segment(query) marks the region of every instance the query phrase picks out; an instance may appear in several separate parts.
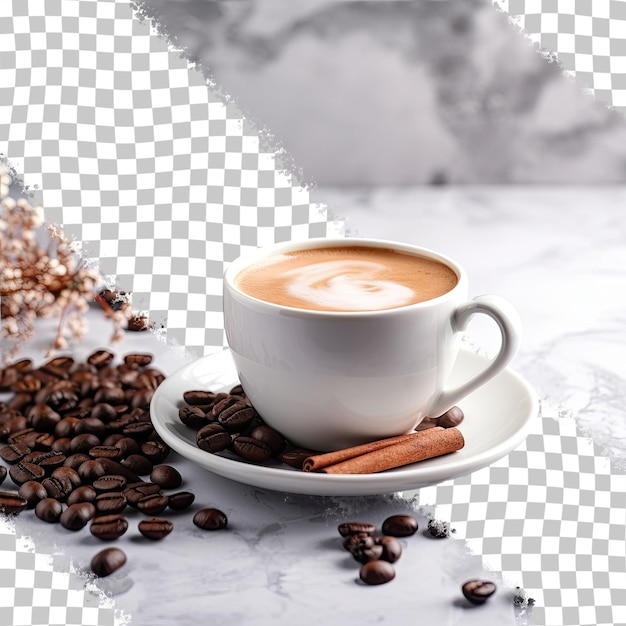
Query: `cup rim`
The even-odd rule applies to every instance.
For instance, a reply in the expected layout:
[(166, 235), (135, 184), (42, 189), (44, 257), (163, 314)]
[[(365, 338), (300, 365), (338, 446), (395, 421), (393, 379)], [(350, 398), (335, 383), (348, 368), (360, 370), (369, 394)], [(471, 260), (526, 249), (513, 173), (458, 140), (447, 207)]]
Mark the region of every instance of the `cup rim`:
[[(409, 311), (433, 307), (450, 298), (456, 292), (466, 287), (468, 281), (466, 271), (455, 261), (446, 255), (434, 250), (408, 243), (384, 239), (352, 237), (321, 237), (301, 240), (292, 240), (259, 247), (243, 254), (230, 263), (223, 275), (224, 291), (227, 287), (233, 295), (245, 302), (277, 312), (305, 315), (340, 317), (365, 317), (400, 314)], [(449, 291), (437, 297), (421, 302), (385, 309), (358, 311), (336, 311), (309, 309), (274, 303), (251, 296), (238, 288), (235, 282), (236, 276), (245, 268), (259, 260), (275, 254), (308, 249), (339, 247), (347, 246), (386, 248), (423, 256), (439, 261), (452, 269), (457, 276), (457, 284)]]

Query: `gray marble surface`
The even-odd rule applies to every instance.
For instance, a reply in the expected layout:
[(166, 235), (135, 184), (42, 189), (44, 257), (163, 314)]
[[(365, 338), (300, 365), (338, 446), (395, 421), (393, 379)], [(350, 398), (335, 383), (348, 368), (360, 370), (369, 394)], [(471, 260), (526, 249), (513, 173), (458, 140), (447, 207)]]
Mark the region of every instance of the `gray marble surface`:
[(570, 183), (621, 182), (626, 180), (626, 126), (622, 115), (582, 93), (575, 81), (563, 77), (560, 67), (522, 36), (490, 0), (298, 0), (142, 0), (137, 14), (152, 19), (157, 28), (199, 65), (218, 91), (235, 104), (266, 137), (269, 145), (284, 149), (283, 159), (307, 184), (356, 186), (401, 185), (432, 183)]
[[(217, 624), (272, 625), (276, 623), (394, 625), (418, 619), (425, 624), (500, 626), (518, 624), (511, 601), (512, 593), (495, 572), (484, 570), (480, 557), (469, 553), (461, 540), (433, 541), (421, 533), (403, 541), (404, 551), (394, 583), (371, 589), (356, 583), (357, 568), (340, 547), (336, 524), (356, 517), (378, 524), (390, 513), (415, 513), (424, 527), (418, 490), (375, 497), (333, 498), (294, 495), (257, 489), (212, 475), (174, 454), (171, 459), (186, 479), (183, 487), (197, 493), (193, 510), (174, 515), (175, 532), (160, 544), (145, 542), (136, 531), (137, 516), (130, 516), (130, 531), (116, 543), (128, 553), (128, 566), (103, 584), (113, 594), (117, 609), (131, 615), (133, 626), (162, 626), (194, 622), (203, 617)], [(593, 438), (599, 453), (608, 456), (618, 468), (626, 468), (626, 423), (623, 364), (626, 335), (623, 294), (626, 287), (626, 224), (623, 209), (626, 198), (625, 187), (549, 188), (482, 187), (480, 188), (328, 189), (324, 197), (348, 234), (399, 240), (441, 250), (462, 263), (469, 273), (471, 294), (494, 293), (508, 298), (518, 309), (525, 327), (522, 347), (512, 366), (532, 384), (540, 397), (548, 399), (573, 416), (581, 432)], [(17, 533), (33, 536), (37, 551), (55, 550), (58, 567), (66, 567), (70, 557), (80, 568), (103, 546), (86, 531), (75, 534), (22, 515), (17, 521)], [(174, 352), (150, 334), (130, 335), (116, 349), (120, 355), (137, 349), (155, 353), (155, 365), (169, 375), (190, 359), (181, 351)], [(488, 576), (500, 583), (500, 592), (484, 607), (471, 607), (460, 598), (460, 583), (473, 576)], [(204, 506), (218, 506), (229, 516), (229, 529), (221, 533), (202, 533), (191, 524), (192, 512)], [(487, 352), (495, 350), (497, 331), (476, 321), (467, 330), (471, 342)], [(108, 331), (99, 317), (76, 356), (83, 357), (101, 344)], [(26, 350), (42, 360), (43, 348), (53, 333), (53, 320), (47, 320)]]

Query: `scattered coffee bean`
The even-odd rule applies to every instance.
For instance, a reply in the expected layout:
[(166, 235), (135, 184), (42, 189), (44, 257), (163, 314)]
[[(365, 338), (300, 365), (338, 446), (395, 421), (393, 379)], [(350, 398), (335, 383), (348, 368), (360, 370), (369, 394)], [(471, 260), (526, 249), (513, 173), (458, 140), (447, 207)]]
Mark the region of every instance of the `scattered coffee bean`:
[(20, 461), (32, 451), (27, 445), (18, 443), (17, 443), (7, 445), (0, 449), (0, 457), (6, 462), (10, 464), (14, 464)]
[(200, 405), (206, 405), (211, 403), (215, 398), (216, 394), (212, 392), (203, 390), (190, 390), (183, 393), (183, 398), (185, 402), (189, 405), (193, 406)]
[(0, 484), (2, 484), (6, 478), (8, 472), (5, 466), (0, 466)]
[(117, 514), (122, 512), (126, 508), (128, 503), (122, 493), (110, 491), (110, 492), (99, 493), (93, 501), (98, 515), (107, 514)]
[(178, 471), (174, 467), (167, 465), (161, 465), (154, 468), (150, 474), (150, 481), (159, 485), (164, 489), (174, 489), (179, 487), (182, 483), (182, 477)]
[(227, 525), (227, 516), (221, 511), (214, 508), (206, 508), (200, 510), (194, 515), (193, 522), (195, 525), (204, 530), (219, 530), (225, 528)]
[(145, 456), (138, 454), (131, 454), (124, 459), (121, 463), (123, 466), (137, 475), (142, 476), (149, 475), (153, 469), (153, 465)]
[(409, 515), (395, 515), (387, 518), (382, 525), (382, 530), (383, 534), (395, 537), (405, 537), (413, 535), (418, 531), (418, 523), (416, 519)]
[(384, 550), (382, 546), (374, 543), (374, 545), (360, 549), (354, 549), (350, 551), (354, 559), (360, 563), (364, 564), (381, 559), (383, 554)]
[(159, 540), (170, 534), (173, 529), (173, 524), (171, 521), (164, 518), (158, 518), (154, 517), (150, 519), (140, 521), (138, 525), (138, 529), (143, 536), (153, 540)]
[(83, 502), (93, 502), (96, 500), (97, 494), (96, 490), (92, 486), (88, 485), (84, 485), (78, 487), (68, 496), (66, 501), (68, 505)]
[(199, 406), (187, 406), (179, 408), (179, 418), (182, 423), (196, 431), (200, 429), (213, 421), (214, 420), (208, 418), (207, 414)]
[(107, 474), (123, 476), (130, 483), (139, 482), (141, 479), (138, 473), (123, 463), (117, 462), (116, 460), (107, 458), (102, 458), (98, 461), (105, 469)]
[(168, 507), (173, 510), (183, 510), (189, 507), (195, 501), (195, 496), (192, 492), (184, 491), (169, 495), (168, 500)]
[(395, 578), (395, 571), (393, 567), (388, 561), (376, 560), (364, 564), (361, 569), (359, 575), (360, 579), (367, 585), (378, 585), (387, 583)]
[(474, 604), (482, 604), (486, 602), (489, 597), (495, 593), (496, 589), (496, 585), (490, 581), (476, 579), (468, 581), (462, 585), (462, 590), (463, 594), (467, 600)]
[(46, 497), (37, 503), (35, 510), (35, 515), (41, 520), (48, 523), (57, 523), (62, 515), (63, 509), (63, 505), (57, 499), (50, 497)]
[(27, 463), (19, 462), (16, 464), (11, 466), (9, 470), (9, 474), (14, 484), (20, 486), (24, 483), (31, 480), (41, 480), (45, 475), (45, 470), (41, 467), (32, 463)]
[(164, 511), (168, 504), (168, 497), (160, 493), (155, 493), (142, 497), (136, 504), (137, 509), (146, 514), (152, 516), (157, 515)]
[(43, 480), (41, 484), (44, 487), (49, 498), (53, 498), (59, 501), (65, 501), (72, 491), (73, 487), (70, 481), (64, 478), (48, 477)]
[(338, 526), (339, 533), (342, 537), (346, 537), (350, 535), (357, 534), (362, 534), (373, 535), (376, 529), (374, 525), (369, 523), (353, 522), (346, 522), (348, 523), (343, 523)]
[(47, 497), (47, 492), (44, 486), (38, 481), (27, 481), (20, 486), (18, 490), (18, 494), (27, 500), (27, 509), (33, 509), (39, 501)]
[(196, 438), (196, 443), (199, 448), (208, 452), (215, 453), (226, 449), (232, 442), (231, 436), (221, 424), (213, 423), (204, 426), (197, 431)]
[(242, 401), (241, 397), (235, 396), (230, 396), (217, 403), (212, 409), (212, 415), (230, 434), (239, 433), (246, 429), (250, 424), (258, 415), (255, 409), (250, 405)]
[(121, 492), (126, 486), (128, 481), (124, 476), (118, 475), (105, 475), (95, 480), (92, 484), (93, 488), (99, 493), (112, 491), (117, 492)]
[(383, 536), (376, 539), (376, 544), (382, 547), (381, 559), (390, 563), (395, 563), (400, 557), (402, 553), (402, 547), (399, 541), (395, 537), (389, 536)]
[(87, 362), (92, 365), (99, 369), (100, 369), (108, 365), (112, 362), (114, 358), (114, 354), (109, 351), (105, 350), (98, 350), (93, 353), (87, 358)]
[(104, 577), (108, 576), (123, 566), (126, 562), (127, 558), (124, 552), (117, 548), (108, 548), (98, 553), (92, 558), (90, 566), (93, 573), (99, 577)]
[(85, 527), (87, 524), (95, 515), (96, 510), (94, 505), (90, 502), (81, 502), (70, 505), (66, 508), (61, 515), (60, 520), (61, 525), (65, 528), (72, 531), (77, 531)]
[(160, 486), (152, 483), (148, 483), (143, 481), (129, 484), (122, 492), (128, 503), (133, 507), (137, 507), (138, 501), (149, 495), (160, 493)]
[(63, 466), (72, 468), (78, 471), (78, 469), (84, 462), (93, 460), (89, 456), (83, 453), (75, 453), (77, 454), (72, 454), (66, 458), (67, 459), (63, 462)]
[(100, 460), (89, 459), (80, 465), (77, 470), (79, 475), (84, 483), (93, 483), (94, 481), (108, 473), (106, 469)]
[(126, 458), (131, 455), (135, 454), (139, 454), (141, 452), (140, 445), (137, 441), (129, 437), (125, 437), (122, 433), (119, 433), (120, 438), (112, 445), (120, 450), (122, 458)]
[(142, 367), (149, 365), (153, 360), (153, 356), (150, 354), (137, 353), (135, 354), (131, 354), (125, 355), (123, 360), (125, 364), (133, 364), (138, 365)]
[(266, 425), (261, 425), (252, 429), (249, 433), (249, 437), (250, 437), (259, 441), (265, 445), (270, 449), (272, 456), (280, 454), (286, 445), (286, 441), (279, 432)]
[(18, 514), (25, 510), (28, 504), (27, 500), (23, 497), (17, 494), (9, 492), (0, 492), (0, 512), (7, 514)]
[(141, 454), (147, 458), (151, 463), (161, 463), (168, 455), (171, 449), (166, 444), (159, 441), (149, 440), (141, 443), (140, 450)]
[(128, 522), (124, 516), (120, 514), (112, 514), (96, 517), (94, 518), (90, 526), (90, 532), (96, 537), (103, 540), (113, 540), (122, 536), (128, 530)]
[(375, 545), (375, 540), (372, 535), (364, 533), (354, 533), (346, 536), (343, 542), (343, 547), (350, 552), (359, 551), (364, 549), (368, 549)]
[(245, 436), (238, 436), (232, 443), (233, 450), (243, 459), (256, 463), (261, 463), (268, 460), (272, 457), (272, 451), (264, 442)]
[(444, 428), (449, 428), (458, 426), (464, 419), (464, 413), (458, 406), (454, 406), (445, 413), (435, 419), (436, 425), (440, 426)]

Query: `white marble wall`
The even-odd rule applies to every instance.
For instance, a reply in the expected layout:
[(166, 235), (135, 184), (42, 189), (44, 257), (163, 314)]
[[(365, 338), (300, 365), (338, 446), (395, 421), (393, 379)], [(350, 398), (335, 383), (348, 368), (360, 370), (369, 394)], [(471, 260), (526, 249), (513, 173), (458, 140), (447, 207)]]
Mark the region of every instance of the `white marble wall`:
[(562, 76), (559, 66), (546, 60), (488, 0), (368, 0), (253, 0), (144, 0), (139, 13), (153, 16), (175, 45), (184, 49), (259, 128), (266, 128), (274, 144), (284, 147), (290, 158), (285, 162), (302, 170), (301, 179), (321, 185), (398, 185), (432, 183), (546, 183), (617, 182), (626, 179), (626, 128), (622, 116), (582, 93), (573, 81)]

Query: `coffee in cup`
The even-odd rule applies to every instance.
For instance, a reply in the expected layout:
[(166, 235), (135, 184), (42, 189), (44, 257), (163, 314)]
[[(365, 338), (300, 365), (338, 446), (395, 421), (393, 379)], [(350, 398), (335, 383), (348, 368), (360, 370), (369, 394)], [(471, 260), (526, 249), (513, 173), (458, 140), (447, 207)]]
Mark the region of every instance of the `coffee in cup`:
[[(353, 238), (349, 239), (316, 239), (278, 244), (257, 250), (233, 261), (224, 274), (224, 318), (226, 335), (245, 393), (265, 421), (297, 445), (319, 451), (332, 450), (409, 432), (426, 416), (438, 417), (508, 365), (518, 349), (521, 331), (518, 315), (510, 304), (497, 296), (468, 297), (468, 278), (462, 267), (442, 254), (415, 246), (382, 240)], [(479, 312), (494, 318), (503, 338), (500, 351), (483, 370), (458, 387), (449, 388), (448, 380), (460, 347), (461, 336), (470, 318)]]

